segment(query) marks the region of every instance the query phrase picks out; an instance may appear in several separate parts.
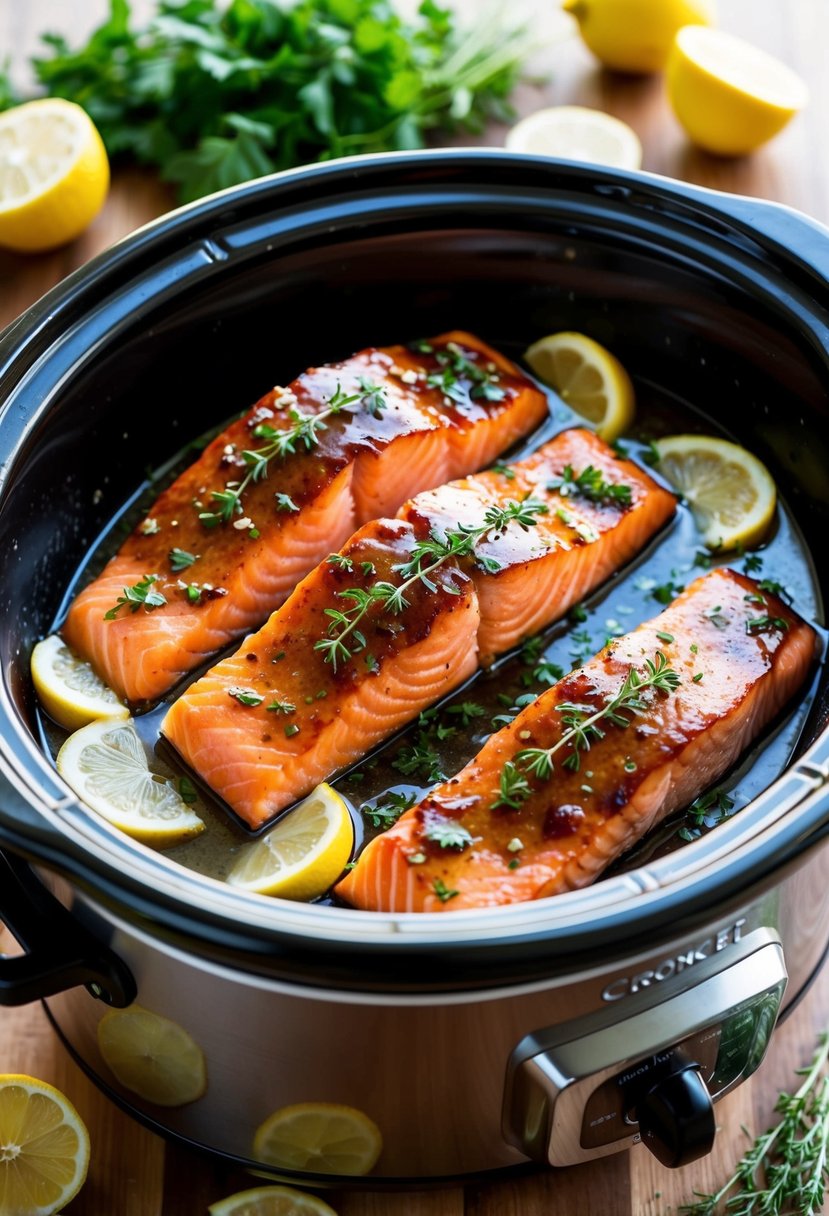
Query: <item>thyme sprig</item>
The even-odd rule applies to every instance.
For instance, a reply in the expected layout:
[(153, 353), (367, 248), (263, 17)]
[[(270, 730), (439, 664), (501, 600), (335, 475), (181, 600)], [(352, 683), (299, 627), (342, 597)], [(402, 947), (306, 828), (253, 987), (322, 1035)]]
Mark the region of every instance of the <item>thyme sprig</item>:
[(757, 1137), (738, 1163), (732, 1175), (717, 1192), (710, 1194), (695, 1192), (696, 1202), (679, 1206), (679, 1211), (689, 1216), (717, 1216), (720, 1212), (733, 1216), (782, 1216), (786, 1213), (796, 1213), (800, 1216), (814, 1216), (823, 1209), (824, 1189), (829, 1178), (827, 1164), (829, 1148), (829, 1078), (825, 1071), (829, 1054), (829, 1034), (823, 1033), (809, 1067), (797, 1071), (805, 1079), (794, 1094), (781, 1093), (775, 1108), (782, 1118), (774, 1127)]
[[(448, 398), (458, 404), (464, 404), (467, 391), (470, 398), (491, 401), (499, 401), (505, 397), (505, 390), (498, 381), (498, 371), (496, 365), (491, 363), (481, 364), (468, 357), (456, 343), (448, 342), (444, 348), (435, 349), (427, 342), (419, 342), (415, 347), (419, 352), (433, 355), (441, 370), (430, 373), (426, 379), (427, 387), (439, 389)], [(463, 381), (467, 382), (469, 388), (464, 387)]]
[[(253, 430), (254, 437), (265, 441), (260, 447), (241, 451), (241, 456), (248, 469), (241, 481), (229, 481), (224, 489), (210, 494), (215, 510), (199, 512), (199, 519), (206, 528), (213, 528), (230, 522), (234, 516), (243, 514), (242, 497), (249, 485), (263, 480), (268, 476), (271, 460), (281, 459), (302, 449), (309, 451), (318, 445), (320, 433), (327, 429), (327, 420), (357, 405), (378, 418), (386, 405), (383, 385), (372, 384), (363, 377), (360, 381), (360, 391), (348, 394), (338, 384), (324, 409), (315, 414), (304, 413), (293, 404), (288, 410), (291, 426), (278, 429), (267, 423), (259, 423)], [(277, 508), (286, 509), (278, 497)], [(287, 496), (281, 496), (288, 502)]]
[[(398, 615), (410, 605), (406, 595), (413, 586), (420, 583), (433, 593), (438, 587), (431, 576), (451, 559), (473, 556), (491, 574), (502, 568), (496, 559), (475, 552), (475, 546), (489, 534), (499, 535), (512, 523), (525, 530), (537, 525), (537, 516), (547, 512), (547, 505), (539, 499), (528, 497), (521, 500), (509, 500), (504, 507), (491, 506), (486, 511), (483, 523), (477, 526), (459, 524), (441, 536), (435, 531), (414, 546), (411, 559), (394, 567), (404, 580), (398, 584), (381, 579), (366, 589), (354, 587), (335, 593), (350, 606), (344, 609), (326, 608), (325, 612), (330, 620), (327, 636), (317, 641), (314, 648), (323, 653), (324, 661), (330, 663), (335, 671), (367, 646), (366, 637), (359, 627), (372, 605), (379, 604), (382, 611)], [(342, 567), (346, 565), (338, 554), (327, 560)]]
[(533, 748), (523, 749), (516, 754), (514, 761), (507, 761), (501, 773), (499, 798), (491, 805), (494, 810), (504, 806), (516, 810), (533, 793), (528, 777), (533, 776), (543, 781), (549, 780), (555, 769), (554, 755), (568, 747), (569, 753), (562, 762), (562, 766), (573, 771), (579, 771), (582, 752), (589, 751), (593, 742), (604, 738), (606, 731), (599, 723), (611, 724), (626, 729), (633, 719), (627, 715), (640, 714), (649, 707), (642, 694), (650, 688), (669, 694), (680, 685), (680, 675), (671, 668), (665, 655), (657, 650), (654, 658), (645, 660), (643, 671), (630, 666), (619, 691), (599, 708), (590, 712), (593, 706), (564, 701), (556, 707), (561, 716), (565, 729), (558, 741), (546, 749)]
[(557, 491), (562, 497), (579, 496), (600, 505), (616, 505), (626, 509), (632, 505), (632, 491), (630, 485), (609, 482), (605, 479), (600, 470), (591, 465), (586, 466), (577, 476), (569, 463), (563, 468), (561, 477), (553, 479), (548, 485), (548, 489)]

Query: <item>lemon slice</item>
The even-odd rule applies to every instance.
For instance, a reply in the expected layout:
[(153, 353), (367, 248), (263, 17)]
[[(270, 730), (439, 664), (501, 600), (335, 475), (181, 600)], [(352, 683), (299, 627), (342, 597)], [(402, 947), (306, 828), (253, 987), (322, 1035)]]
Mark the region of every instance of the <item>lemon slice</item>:
[(323, 783), (271, 830), (253, 843), (242, 847), (237, 860), (227, 879), (228, 883), (253, 893), (295, 900), (311, 900), (325, 893), (338, 878), (349, 858), (353, 845), (353, 825), (346, 804), (330, 786)]
[(202, 820), (182, 800), (171, 781), (154, 774), (150, 769), (145, 751), (130, 718), (123, 721), (96, 720), (70, 736), (57, 755), (57, 768), (63, 778), (86, 804), (132, 837), (157, 848), (169, 847), (198, 834), (205, 828)]
[(40, 251), (61, 245), (75, 238), (87, 227), (104, 203), (109, 185), (109, 165), (101, 137), (88, 115), (79, 105), (56, 98), (33, 101), (0, 114), (0, 244), (21, 251)]
[(279, 1186), (266, 1186), (239, 1192), (211, 1205), (208, 1210), (210, 1216), (337, 1216), (334, 1210), (322, 1200), (291, 1188)]
[(205, 1093), (207, 1082), (204, 1055), (190, 1034), (176, 1022), (134, 1004), (125, 1010), (109, 1010), (98, 1024), (97, 1035), (99, 1049), (104, 1060), (119, 1082), (125, 1087), (151, 1103), (167, 1107), (179, 1106), (195, 1101)]
[(610, 443), (627, 429), (633, 421), (635, 409), (635, 394), (630, 378), (615, 356), (594, 340), (582, 334), (571, 332), (561, 332), (541, 339), (528, 348), (523, 358), (542, 381), (555, 389), (562, 399), (593, 426), (601, 438)]
[(129, 710), (109, 687), (101, 681), (90, 665), (72, 652), (58, 635), (51, 635), (34, 646), (31, 658), (31, 674), (35, 689), (44, 708), (55, 721), (70, 731), (75, 730), (96, 719), (128, 718)]
[(62, 1210), (76, 1195), (85, 1181), (89, 1160), (89, 1138), (87, 1130), (75, 1109), (62, 1093), (47, 1083), (25, 1075), (0, 1074), (0, 1212), (9, 1216), (49, 1216)]
[(506, 148), (511, 151), (600, 164), (625, 169), (639, 169), (642, 162), (642, 147), (637, 135), (626, 123), (603, 112), (579, 106), (561, 106), (539, 110), (518, 122), (508, 133), (505, 143)]
[(374, 1167), (382, 1148), (382, 1136), (375, 1123), (360, 1110), (344, 1105), (310, 1102), (289, 1106), (278, 1110), (266, 1119), (256, 1131), (253, 1146), (254, 1154), (259, 1161), (283, 1168), (319, 1174), (365, 1175)]
[(699, 26), (688, 26), (678, 32), (668, 63), (667, 80), (669, 98), (677, 117), (694, 143), (715, 154), (734, 156), (748, 154), (776, 135), (808, 101), (808, 91), (802, 80), (784, 64), (760, 49), (726, 32)]
[(691, 508), (705, 544), (711, 548), (731, 549), (740, 546), (748, 547), (762, 540), (774, 517), (776, 502), (776, 486), (764, 465), (744, 448), (719, 438), (691, 435), (678, 435), (658, 440), (655, 445), (659, 453), (658, 471), (685, 497)]

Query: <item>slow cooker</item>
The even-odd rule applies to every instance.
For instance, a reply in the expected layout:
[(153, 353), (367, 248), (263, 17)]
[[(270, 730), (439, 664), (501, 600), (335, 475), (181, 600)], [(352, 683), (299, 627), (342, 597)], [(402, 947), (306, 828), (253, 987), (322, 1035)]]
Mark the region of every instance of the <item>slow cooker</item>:
[[(704, 1154), (713, 1139), (712, 1103), (758, 1068), (778, 1018), (792, 1006), (821, 965), (829, 940), (829, 888), (823, 844), (829, 828), (829, 701), (824, 677), (796, 751), (767, 790), (705, 837), (579, 892), (493, 911), (397, 916), (250, 897), (190, 871), (130, 840), (79, 804), (38, 744), (28, 664), (33, 643), (52, 628), (69, 578), (101, 529), (163, 456), (313, 361), (460, 325), (509, 345), (560, 329), (584, 330), (620, 353), (633, 375), (693, 400), (767, 463), (815, 555), (829, 529), (829, 235), (793, 211), (653, 177), (471, 149), (335, 161), (253, 182), (169, 214), (95, 259), (23, 315), (0, 339), (0, 562), (5, 603), (0, 638), (0, 838), (3, 848), (0, 912), (26, 951), (0, 960), (0, 1003), (42, 1000), (68, 1049), (106, 1092), (151, 1128), (267, 1174), (251, 1149), (254, 1131), (274, 1109), (300, 1102), (342, 1103), (364, 1110), (383, 1132), (383, 1152), (371, 1178), (385, 1184), (465, 1176), (540, 1163), (565, 1166), (645, 1142), (669, 1165)], [(135, 1002), (182, 1025), (205, 1053), (208, 1083), (201, 1098), (176, 1108), (152, 1105), (118, 1082), (100, 1056), (95, 1028), (109, 1007)], [(271, 1169), (274, 1176), (341, 1185), (348, 1179)]]

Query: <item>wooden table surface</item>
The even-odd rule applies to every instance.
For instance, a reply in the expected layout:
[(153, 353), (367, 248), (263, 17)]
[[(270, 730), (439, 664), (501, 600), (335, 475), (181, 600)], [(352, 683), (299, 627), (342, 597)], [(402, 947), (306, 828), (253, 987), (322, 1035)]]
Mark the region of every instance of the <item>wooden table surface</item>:
[[(566, 26), (563, 38), (545, 52), (542, 61), (554, 74), (550, 84), (521, 86), (517, 104), (523, 113), (548, 104), (577, 103), (604, 109), (630, 122), (644, 141), (646, 169), (721, 189), (783, 201), (829, 223), (829, 144), (824, 135), (829, 110), (829, 79), (824, 66), (829, 37), (829, 4), (824, 0), (720, 0), (721, 24), (784, 58), (808, 80), (812, 95), (810, 108), (775, 142), (750, 159), (722, 162), (691, 149), (672, 117), (659, 78), (627, 79), (601, 72)], [(342, 1216), (578, 1216), (663, 1216), (698, 1189), (711, 1190), (727, 1177), (746, 1143), (741, 1124), (759, 1132), (770, 1122), (778, 1089), (792, 1085), (794, 1069), (808, 1061), (817, 1034), (829, 1021), (829, 969), (825, 969), (804, 1001), (775, 1036), (770, 1054), (760, 1073), (717, 1107), (720, 1130), (715, 1151), (706, 1160), (676, 1172), (664, 1171), (644, 1149), (574, 1168), (461, 1188), (394, 1195), (357, 1192), (326, 1197)], [(209, 1202), (254, 1183), (248, 1177), (166, 1144), (113, 1108), (72, 1063), (54, 1037), (39, 1006), (0, 1011), (0, 1071), (30, 1073), (55, 1083), (71, 1097), (90, 1128), (94, 1148), (87, 1186), (66, 1211), (66, 1216), (203, 1216)], [(106, 207), (88, 231), (71, 246), (51, 254), (25, 258), (0, 253), (0, 326), (4, 325), (70, 271), (120, 237), (173, 205), (169, 192), (149, 175), (131, 169), (116, 174)], [(76, 37), (101, 17), (106, 0), (2, 0), (0, 7), (0, 61), (10, 53), (18, 80), (26, 82), (26, 60), (43, 29), (56, 29)], [(549, 25), (549, 5), (543, 0), (527, 0), (545, 13)], [(504, 132), (495, 128), (484, 142), (498, 143)], [(146, 11), (150, 0), (134, 0), (135, 11)]]

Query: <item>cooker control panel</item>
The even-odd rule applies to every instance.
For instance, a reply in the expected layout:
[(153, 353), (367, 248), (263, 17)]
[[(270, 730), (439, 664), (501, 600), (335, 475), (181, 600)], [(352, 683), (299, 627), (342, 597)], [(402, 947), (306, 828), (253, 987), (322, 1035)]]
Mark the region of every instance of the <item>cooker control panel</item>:
[(682, 1165), (710, 1150), (715, 1131), (712, 1103), (753, 1072), (763, 1059), (778, 1013), (787, 979), (781, 946), (765, 937), (765, 943), (732, 965), (684, 991), (618, 1021), (605, 1012), (529, 1035), (516, 1049), (510, 1062), (504, 1113), (505, 1136), (530, 1157), (554, 1165), (569, 1165), (643, 1142), (667, 1165)]

